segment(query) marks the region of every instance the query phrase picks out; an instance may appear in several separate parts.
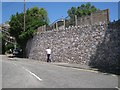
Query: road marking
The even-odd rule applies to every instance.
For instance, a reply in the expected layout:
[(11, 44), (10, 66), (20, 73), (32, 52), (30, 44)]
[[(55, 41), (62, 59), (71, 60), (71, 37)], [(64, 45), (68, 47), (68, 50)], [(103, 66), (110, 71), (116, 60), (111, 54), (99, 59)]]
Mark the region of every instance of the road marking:
[(27, 69), (23, 67), (23, 69), (24, 69), (32, 75), (37, 79), (40, 81), (41, 81), (43, 80), (36, 75)]
[[(100, 72), (94, 70), (84, 69), (80, 68), (72, 67), (72, 69), (78, 70), (91, 72), (98, 73)], [(69, 67), (58, 65), (56, 66), (59, 66), (63, 68), (67, 68)]]
[[(99, 71), (95, 71), (96, 70), (78, 69), (78, 68), (73, 68), (73, 69), (81, 70), (81, 71), (88, 71), (88, 72), (93, 72), (93, 73), (101, 73)], [(111, 76), (116, 77), (118, 75), (110, 74)], [(108, 74), (108, 73), (103, 73), (103, 74)], [(102, 72), (101, 72), (102, 73)]]
[(120, 90), (120, 88), (116, 87), (115, 88), (119, 90)]
[[(72, 69), (84, 71), (96, 73), (100, 73), (107, 74), (109, 73), (105, 73), (97, 71), (96, 70), (98, 69), (92, 69), (94, 70), (90, 69), (92, 70), (88, 69), (76, 68), (73, 67)], [(114, 74), (110, 74), (111, 76), (115, 77), (118, 76)], [(67, 67), (61, 67), (64, 68), (69, 68)]]
[(113, 74), (112, 74), (112, 76), (118, 76)]
[(96, 71), (84, 69), (72, 68), (78, 70), (91, 72), (98, 73), (100, 72)]

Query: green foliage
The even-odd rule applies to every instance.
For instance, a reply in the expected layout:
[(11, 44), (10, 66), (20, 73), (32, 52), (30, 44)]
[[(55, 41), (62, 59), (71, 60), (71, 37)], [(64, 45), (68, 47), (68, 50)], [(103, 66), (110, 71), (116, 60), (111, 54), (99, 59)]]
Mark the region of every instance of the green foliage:
[(0, 49), (1, 47), (0, 51), (1, 49), (0, 53), (1, 55), (1, 53), (4, 54), (5, 54), (5, 41), (4, 41), (2, 32), (0, 32)]
[(0, 41), (2, 38), (2, 33), (0, 31)]
[(74, 15), (75, 15), (77, 11), (76, 7), (72, 7), (72, 8), (68, 10), (68, 14), (70, 17), (74, 17)]
[(47, 11), (43, 8), (42, 8), (35, 7), (33, 8), (26, 10), (25, 23), (25, 32), (24, 29), (24, 13), (18, 13), (17, 11), (16, 15), (12, 15), (11, 18), (10, 23), (9, 21), (10, 27), (9, 32), (11, 36), (15, 37), (15, 38), (17, 42), (23, 50), (24, 48), (25, 50), (26, 44), (28, 39), (32, 38), (38, 27), (42, 26), (43, 25), (48, 25), (49, 22), (48, 15)]
[(70, 17), (73, 18), (74, 18), (75, 14), (76, 15), (79, 17), (86, 15), (89, 15), (93, 12), (95, 12), (99, 10), (100, 9), (98, 9), (94, 6), (89, 3), (85, 4), (87, 5), (83, 4), (82, 5), (77, 7), (76, 9), (76, 7), (72, 7), (72, 8), (67, 11), (69, 12), (67, 12)]
[(2, 41), (2, 54), (5, 54), (5, 42), (3, 38), (2, 37), (1, 43)]
[(9, 50), (12, 49), (13, 50), (14, 49), (14, 45), (12, 44), (7, 44), (5, 47), (5, 52), (6, 50), (9, 54)]

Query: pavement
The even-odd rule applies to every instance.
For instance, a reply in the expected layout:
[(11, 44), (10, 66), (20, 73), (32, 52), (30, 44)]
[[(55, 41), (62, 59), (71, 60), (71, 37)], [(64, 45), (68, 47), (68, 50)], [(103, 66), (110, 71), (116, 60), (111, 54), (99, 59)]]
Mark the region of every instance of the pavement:
[[(98, 69), (92, 68), (90, 66), (86, 65), (79, 64), (71, 63), (57, 62), (47, 62), (35, 60), (37, 61), (43, 63), (48, 63), (59, 66), (68, 67), (82, 69), (91, 70), (98, 71)], [(9, 54), (5, 56), (9, 57), (10, 60), (25, 60), (23, 61), (27, 60), (36, 61), (32, 59), (26, 58), (18, 58), (14, 57), (14, 59), (12, 54)]]
[[(91, 66), (79, 64), (71, 63), (57, 62), (48, 62), (40, 61), (36, 60), (37, 61), (43, 63), (48, 63), (59, 66), (66, 67), (74, 68), (81, 69), (88, 71), (100, 73), (108, 74), (108, 73), (108, 72), (101, 72), (99, 69), (90, 67)], [(15, 60), (28, 60), (35, 61), (35, 60), (26, 58), (17, 58), (15, 57), (14, 59), (12, 54), (11, 54), (5, 55), (10, 58), (8, 59)], [(116, 75), (116, 73), (109, 73), (109, 74), (113, 75)]]

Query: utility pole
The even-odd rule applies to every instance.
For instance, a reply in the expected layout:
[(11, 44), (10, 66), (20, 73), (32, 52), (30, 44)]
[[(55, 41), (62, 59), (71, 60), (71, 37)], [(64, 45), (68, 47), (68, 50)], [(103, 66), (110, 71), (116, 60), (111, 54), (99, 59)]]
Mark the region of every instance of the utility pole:
[(77, 15), (75, 15), (75, 26), (77, 26), (78, 25), (77, 20)]
[(25, 0), (24, 1), (24, 32), (25, 30), (25, 23), (26, 11), (26, 4)]

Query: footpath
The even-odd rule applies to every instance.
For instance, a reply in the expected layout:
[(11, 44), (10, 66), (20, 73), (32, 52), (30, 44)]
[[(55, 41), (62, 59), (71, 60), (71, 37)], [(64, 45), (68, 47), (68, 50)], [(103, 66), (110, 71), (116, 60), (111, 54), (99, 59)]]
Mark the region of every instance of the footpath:
[[(91, 68), (90, 66), (86, 65), (77, 64), (73, 63), (69, 63), (57, 62), (50, 62), (38, 61), (43, 63), (48, 63), (59, 66), (68, 67), (81, 69), (92, 70), (97, 71), (99, 69)], [(14, 57), (14, 59), (12, 54), (8, 54), (6, 55), (9, 59), (18, 60), (31, 60), (35, 61), (35, 60), (26, 58), (20, 58)], [(39, 60), (36, 60), (37, 61)]]
[[(64, 67), (68, 67), (77, 69), (81, 69), (81, 70), (93, 72), (100, 73), (100, 72), (106, 74), (111, 74), (115, 75), (117, 71), (113, 72), (111, 72), (107, 70), (107, 72), (102, 70), (102, 71), (96, 68), (93, 68), (87, 65), (76, 64), (74, 63), (70, 63), (56, 62), (50, 62), (38, 61), (41, 63), (45, 63), (54, 65)], [(13, 55), (5, 55), (9, 58), (7, 59), (16, 60), (22, 60), (27, 61), (25, 60), (29, 61), (28, 60), (32, 61), (36, 61), (36, 62), (39, 60), (27, 59), (29, 58), (24, 58), (10, 57)]]

